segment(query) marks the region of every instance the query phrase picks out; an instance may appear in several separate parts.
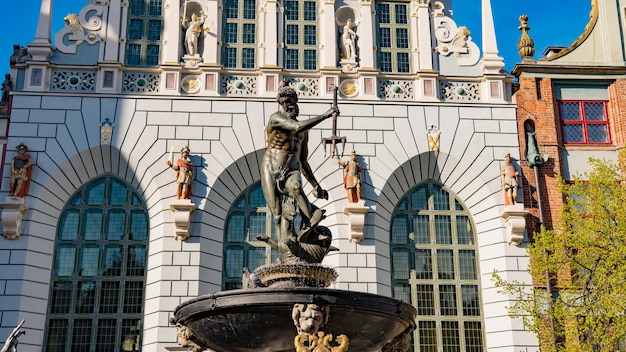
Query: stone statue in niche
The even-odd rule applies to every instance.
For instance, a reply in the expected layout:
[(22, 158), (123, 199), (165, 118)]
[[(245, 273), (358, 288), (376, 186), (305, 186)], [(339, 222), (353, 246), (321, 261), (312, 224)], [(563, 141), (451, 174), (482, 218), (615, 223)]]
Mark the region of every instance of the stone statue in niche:
[(170, 156), (166, 163), (171, 168), (176, 171), (177, 193), (177, 199), (191, 199), (191, 188), (193, 180), (193, 165), (189, 156), (190, 154), (190, 148), (186, 146), (181, 149), (181, 157), (177, 160), (175, 164), (172, 161), (173, 150), (170, 151)]
[(357, 161), (357, 156), (356, 151), (352, 151), (351, 155), (349, 160), (341, 160), (334, 155), (332, 157), (335, 162), (344, 168), (344, 187), (347, 192), (348, 203), (358, 203), (361, 198), (362, 169), (361, 165)]
[(515, 167), (511, 164), (511, 158), (508, 152), (504, 157), (504, 164), (502, 167), (500, 172), (502, 185), (504, 190), (504, 201), (505, 205), (516, 205), (517, 193), (519, 186), (517, 178), (519, 174)]
[[(189, 19), (183, 15), (182, 24), (182, 28), (186, 30), (185, 35), (185, 42), (186, 54), (189, 56), (199, 56), (198, 49), (198, 45), (199, 37), (202, 31), (202, 27), (207, 17), (201, 12), (199, 18), (197, 14), (193, 13)], [(186, 3), (185, 5), (185, 11), (186, 9)]]
[(30, 184), (32, 169), (34, 162), (31, 156), (26, 153), (28, 146), (23, 143), (17, 146), (18, 154), (13, 159), (11, 163), (11, 174), (9, 183), (10, 189), (10, 196), (15, 197), (24, 198), (28, 192), (28, 189)]
[(341, 47), (342, 61), (345, 60), (349, 62), (356, 62), (356, 33), (353, 29), (355, 25), (352, 20), (353, 19), (348, 18), (342, 28), (341, 33)]
[(9, 94), (14, 88), (13, 82), (12, 82), (10, 74), (5, 74), (5, 79), (2, 83), (2, 89), (1, 87), (2, 95), (1, 102), (4, 103), (8, 103), (9, 99)]

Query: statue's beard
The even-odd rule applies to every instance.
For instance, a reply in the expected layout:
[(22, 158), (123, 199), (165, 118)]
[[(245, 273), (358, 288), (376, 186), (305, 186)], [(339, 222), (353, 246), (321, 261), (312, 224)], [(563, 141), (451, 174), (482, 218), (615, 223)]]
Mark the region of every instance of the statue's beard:
[(285, 112), (289, 117), (293, 118), (298, 116), (299, 112), (299, 108), (297, 104), (292, 104), (294, 105), (289, 104), (285, 104), (284, 108)]

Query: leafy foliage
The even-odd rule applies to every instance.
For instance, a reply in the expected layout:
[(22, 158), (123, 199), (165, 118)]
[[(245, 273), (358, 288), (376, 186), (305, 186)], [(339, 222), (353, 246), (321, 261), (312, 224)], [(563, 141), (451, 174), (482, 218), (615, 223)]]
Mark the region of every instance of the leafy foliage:
[(517, 300), (516, 304), (509, 308), (509, 315), (522, 317), (527, 328), (536, 333), (541, 343), (542, 351), (592, 352), (625, 351), (626, 328), (626, 185), (620, 173), (626, 169), (626, 154), (621, 152), (618, 163), (593, 158), (589, 159), (591, 171), (575, 178), (574, 183), (567, 183), (560, 179), (558, 188), (565, 198), (561, 214), (553, 230), (544, 229), (533, 236), (533, 242), (528, 249), (531, 261), (529, 270), (536, 284), (534, 288), (525, 287), (516, 282), (506, 282), (495, 271), (492, 278), (503, 293), (514, 296)]

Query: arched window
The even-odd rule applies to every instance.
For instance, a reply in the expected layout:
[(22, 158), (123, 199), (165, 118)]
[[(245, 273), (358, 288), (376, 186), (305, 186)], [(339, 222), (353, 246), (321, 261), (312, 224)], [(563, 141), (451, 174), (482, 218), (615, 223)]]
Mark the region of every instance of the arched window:
[(418, 310), (418, 326), (414, 335), (414, 351), (483, 352), (483, 322), (480, 295), (477, 248), (474, 229), (470, 215), (458, 198), (435, 182), (425, 182), (414, 188), (401, 199), (396, 207), (392, 220), (391, 231), (392, 282), (394, 297), (413, 304)]
[(111, 175), (93, 180), (79, 189), (66, 205), (60, 218), (56, 238), (46, 325), (45, 351), (101, 352), (122, 351), (140, 351), (148, 242), (148, 222), (147, 211), (141, 199), (132, 187)]
[[(244, 268), (248, 268), (251, 273), (257, 267), (275, 262), (279, 257), (279, 253), (269, 247), (263, 242), (254, 240), (256, 236), (266, 235), (276, 239), (275, 228), (273, 218), (264, 198), (260, 182), (250, 187), (239, 196), (230, 209), (227, 219), (224, 237), (223, 282), (223, 289), (228, 290), (242, 288)], [(298, 214), (295, 225), (298, 229), (300, 216)]]

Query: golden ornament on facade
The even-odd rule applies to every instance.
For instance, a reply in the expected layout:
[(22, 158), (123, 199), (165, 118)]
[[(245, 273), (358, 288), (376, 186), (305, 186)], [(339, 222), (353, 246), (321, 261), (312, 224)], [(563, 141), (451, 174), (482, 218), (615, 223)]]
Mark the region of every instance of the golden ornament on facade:
[(521, 24), (518, 29), (522, 31), (521, 37), (518, 42), (518, 52), (521, 58), (526, 60), (530, 60), (535, 53), (534, 44), (533, 39), (529, 36), (528, 31), (530, 30), (530, 26), (528, 24), (528, 19), (529, 19), (528, 15), (522, 15), (519, 19)]
[(294, 338), (294, 345), (296, 349), (296, 352), (344, 352), (348, 350), (349, 344), (349, 338), (345, 335), (340, 335), (335, 339), (335, 343), (339, 346), (331, 346), (333, 335), (331, 334), (326, 335), (324, 332), (320, 331), (315, 335), (299, 334)]

